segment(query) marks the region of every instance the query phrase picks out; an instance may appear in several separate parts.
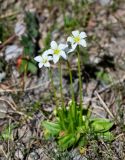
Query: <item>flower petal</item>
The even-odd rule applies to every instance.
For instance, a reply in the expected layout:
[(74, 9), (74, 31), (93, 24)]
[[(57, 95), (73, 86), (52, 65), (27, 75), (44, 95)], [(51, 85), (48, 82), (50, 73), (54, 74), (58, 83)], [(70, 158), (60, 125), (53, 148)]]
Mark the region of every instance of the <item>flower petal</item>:
[(81, 39), (79, 43), (81, 46), (86, 47), (87, 45), (86, 41), (83, 39)]
[(52, 41), (51, 44), (50, 44), (52, 49), (57, 49), (58, 46), (56, 42), (54, 41)]
[(76, 31), (72, 31), (72, 35), (75, 37), (79, 36), (79, 31), (77, 29)]
[(42, 61), (42, 56), (36, 56), (34, 59), (35, 61), (40, 62)]
[(49, 50), (44, 51), (42, 55), (42, 56), (46, 56), (50, 54), (53, 54), (54, 51), (51, 49), (47, 49)]
[(60, 54), (64, 59), (67, 59), (66, 53), (63, 51), (61, 51)]
[(73, 47), (69, 49), (67, 53), (71, 53), (72, 52), (76, 49), (77, 45), (77, 43), (76, 43), (70, 47)]
[(58, 48), (61, 50), (63, 50), (68, 46), (65, 44), (59, 44)]
[(48, 62), (43, 65), (46, 67), (50, 67), (50, 63)]
[(86, 38), (87, 36), (85, 32), (81, 32), (80, 34), (80, 38)]
[(57, 55), (54, 54), (53, 57), (53, 62), (56, 63), (59, 61), (59, 57), (61, 56)]
[(53, 60), (52, 56), (48, 56), (48, 61)]
[(43, 63), (39, 63), (38, 65), (40, 69), (41, 68), (43, 67)]
[(74, 39), (72, 37), (68, 37), (67, 40), (68, 42), (73, 43), (74, 43)]

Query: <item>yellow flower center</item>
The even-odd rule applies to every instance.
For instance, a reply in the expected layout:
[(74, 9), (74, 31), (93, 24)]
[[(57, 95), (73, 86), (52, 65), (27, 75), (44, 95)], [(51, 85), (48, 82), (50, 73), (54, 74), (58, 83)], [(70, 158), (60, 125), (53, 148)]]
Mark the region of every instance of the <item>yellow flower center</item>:
[(74, 37), (74, 40), (77, 44), (80, 40), (80, 37), (78, 36), (79, 37)]
[(59, 54), (60, 50), (59, 49), (55, 49), (57, 50), (54, 50), (54, 54)]

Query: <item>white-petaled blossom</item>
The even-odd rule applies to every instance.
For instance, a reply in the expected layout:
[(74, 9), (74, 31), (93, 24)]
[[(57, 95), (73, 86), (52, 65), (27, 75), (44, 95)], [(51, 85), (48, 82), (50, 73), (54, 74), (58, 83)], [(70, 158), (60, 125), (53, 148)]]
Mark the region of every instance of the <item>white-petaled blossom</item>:
[(67, 46), (68, 45), (63, 44), (59, 44), (59, 45), (54, 41), (52, 41), (50, 45), (51, 45), (51, 49), (48, 50), (48, 54), (52, 54), (53, 56), (53, 62), (56, 63), (58, 62), (60, 57), (63, 57), (65, 60), (67, 57), (65, 51), (64, 51)]
[(74, 51), (77, 46), (78, 45), (82, 45), (80, 46), (86, 47), (87, 46), (86, 42), (84, 38), (88, 37), (87, 36), (85, 32), (81, 32), (81, 34), (77, 29), (76, 31), (72, 31), (72, 36), (68, 37), (67, 40), (67, 41), (71, 43), (71, 49), (67, 52), (69, 53)]
[(48, 50), (44, 51), (46, 52), (43, 52), (42, 56), (37, 56), (33, 59), (38, 62), (40, 63), (38, 65), (40, 69), (41, 68), (44, 66), (47, 67), (50, 67), (50, 62), (48, 61), (52, 60), (52, 56), (49, 56), (48, 54)]

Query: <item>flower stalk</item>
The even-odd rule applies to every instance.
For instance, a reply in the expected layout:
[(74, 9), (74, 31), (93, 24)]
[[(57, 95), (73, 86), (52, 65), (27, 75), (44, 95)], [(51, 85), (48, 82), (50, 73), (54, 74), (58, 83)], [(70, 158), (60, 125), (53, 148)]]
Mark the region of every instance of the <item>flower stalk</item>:
[(82, 107), (82, 83), (81, 70), (80, 63), (80, 59), (79, 46), (78, 49), (78, 53), (77, 51), (78, 59), (78, 69), (79, 83), (79, 87), (80, 101), (80, 107)]
[(60, 79), (60, 91), (62, 104), (63, 109), (63, 111), (65, 107), (64, 106), (64, 100), (63, 93), (62, 80), (62, 71), (61, 62), (59, 62), (59, 67)]
[(78, 47), (78, 53), (77, 51), (78, 59), (78, 69), (79, 83), (79, 88), (80, 102), (80, 118), (79, 116), (80, 120), (80, 125), (82, 125), (82, 109), (83, 111), (82, 104), (83, 104), (82, 97), (82, 83), (81, 70), (81, 66), (80, 68), (81, 64), (80, 59), (79, 46)]
[(69, 73), (70, 79), (70, 90), (72, 97), (72, 101), (74, 104), (75, 100), (74, 93), (73, 85), (72, 76), (71, 67), (69, 61), (67, 59), (67, 65)]
[(70, 113), (71, 111), (70, 117), (71, 125), (70, 125), (72, 132), (74, 130), (73, 127), (74, 129), (74, 124), (71, 122), (75, 121), (76, 117), (76, 112), (75, 99), (73, 85), (72, 76), (71, 67), (69, 62), (67, 59), (67, 65), (69, 73), (70, 79), (70, 90), (72, 97), (72, 105), (70, 105)]
[(58, 103), (57, 99), (56, 92), (54, 84), (52, 72), (51, 68), (48, 68), (49, 75), (51, 82), (52, 89), (54, 97), (54, 98), (56, 105), (56, 111), (58, 108)]

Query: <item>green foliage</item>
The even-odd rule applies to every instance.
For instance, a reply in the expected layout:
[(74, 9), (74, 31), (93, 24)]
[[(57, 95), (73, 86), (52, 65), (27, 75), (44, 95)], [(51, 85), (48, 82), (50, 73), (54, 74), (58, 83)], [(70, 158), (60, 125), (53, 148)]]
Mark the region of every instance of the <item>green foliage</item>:
[(24, 55), (26, 56), (30, 56), (30, 57), (34, 55), (35, 51), (35, 45), (30, 38), (31, 37), (26, 36), (28, 35), (23, 35), (21, 41), (21, 43), (24, 48)]
[(81, 4), (84, 5), (89, 4), (89, 1), (87, 0), (81, 0)]
[(38, 34), (39, 34), (38, 31), (39, 28), (37, 19), (35, 14), (31, 12), (26, 12), (26, 15), (24, 20), (26, 24), (27, 32), (27, 36), (32, 39), (33, 38), (37, 38)]
[(51, 38), (51, 32), (48, 32), (46, 37), (44, 41), (44, 45), (47, 50), (50, 46)]
[(96, 73), (97, 78), (107, 84), (109, 84), (111, 81), (109, 76), (107, 72), (101, 71), (97, 72)]
[(46, 137), (50, 136), (48, 137), (55, 136), (59, 135), (59, 133), (61, 129), (60, 123), (57, 122), (59, 121), (52, 123), (54, 122), (50, 122), (46, 121), (43, 123), (43, 127), (47, 128), (46, 129), (45, 134)]
[(45, 130), (45, 137), (48, 138), (52, 137), (54, 136), (58, 141), (58, 143), (61, 149), (64, 150), (68, 149), (69, 148), (78, 144), (81, 148), (81, 146), (85, 147), (91, 140), (97, 139), (101, 139), (105, 141), (112, 141), (114, 138), (111, 132), (109, 131), (113, 125), (113, 122), (112, 122), (107, 119), (98, 118), (92, 119), (87, 116), (87, 112), (86, 115), (81, 115), (80, 108), (80, 107), (74, 103), (71, 103), (68, 107), (68, 109), (59, 109), (57, 112), (58, 114), (55, 122), (44, 121), (42, 124)]
[[(6, 19), (0, 21), (0, 41), (2, 42), (6, 40), (12, 33), (12, 29), (10, 25), (12, 24), (9, 24), (9, 20), (4, 20)], [(9, 29), (9, 33), (8, 31)]]
[(114, 124), (107, 119), (97, 118), (92, 120), (91, 121), (91, 128), (92, 128), (94, 132), (105, 132), (109, 130), (113, 125)]
[(35, 14), (30, 12), (26, 12), (24, 22), (25, 20), (26, 26), (26, 35), (23, 35), (21, 38), (21, 43), (24, 47), (24, 55), (27, 56), (27, 55), (30, 56), (34, 56), (35, 52), (36, 43), (35, 45), (36, 38), (37, 38), (39, 33), (38, 32), (39, 27), (38, 24)]
[(20, 71), (20, 73), (27, 72), (36, 73), (37, 71), (37, 66), (36, 66), (34, 61), (31, 61), (26, 59), (22, 59), (22, 61), (19, 69)]
[(60, 137), (58, 143), (62, 150), (64, 150), (74, 145), (75, 145), (75, 144), (77, 141), (77, 136), (75, 134), (71, 133), (72, 134), (68, 133), (70, 134), (65, 135), (62, 137)]
[(0, 72), (4, 71), (6, 66), (6, 62), (5, 61), (1, 56), (0, 61)]
[(113, 1), (113, 3), (109, 6), (109, 10), (112, 12), (116, 12), (118, 10), (120, 2), (122, 2), (122, 0), (117, 0)]
[(77, 20), (74, 18), (68, 16), (64, 16), (64, 25), (66, 29), (71, 30), (75, 28), (79, 23), (78, 20)]
[[(28, 60), (24, 59), (22, 59), (22, 64), (21, 62), (20, 69), (21, 73), (26, 72), (36, 73), (37, 69), (35, 61), (33, 59), (34, 56), (36, 51), (37, 40), (38, 34), (39, 36), (38, 30), (39, 26), (38, 25), (37, 19), (34, 13), (28, 12), (26, 12), (24, 22), (25, 20), (26, 26), (26, 34), (21, 37), (21, 43), (24, 48), (24, 53), (23, 51), (24, 55), (23, 54), (24, 58), (27, 57), (28, 57)], [(26, 69), (27, 67), (27, 71)]]
[(104, 139), (102, 140), (106, 141), (110, 142), (114, 140), (114, 137), (112, 133), (107, 131), (107, 132), (102, 133), (98, 133), (97, 135), (99, 139)]
[(9, 140), (13, 140), (13, 130), (15, 127), (15, 126), (11, 124), (11, 125), (6, 126), (6, 127), (2, 132), (0, 136), (0, 139), (5, 141)]

